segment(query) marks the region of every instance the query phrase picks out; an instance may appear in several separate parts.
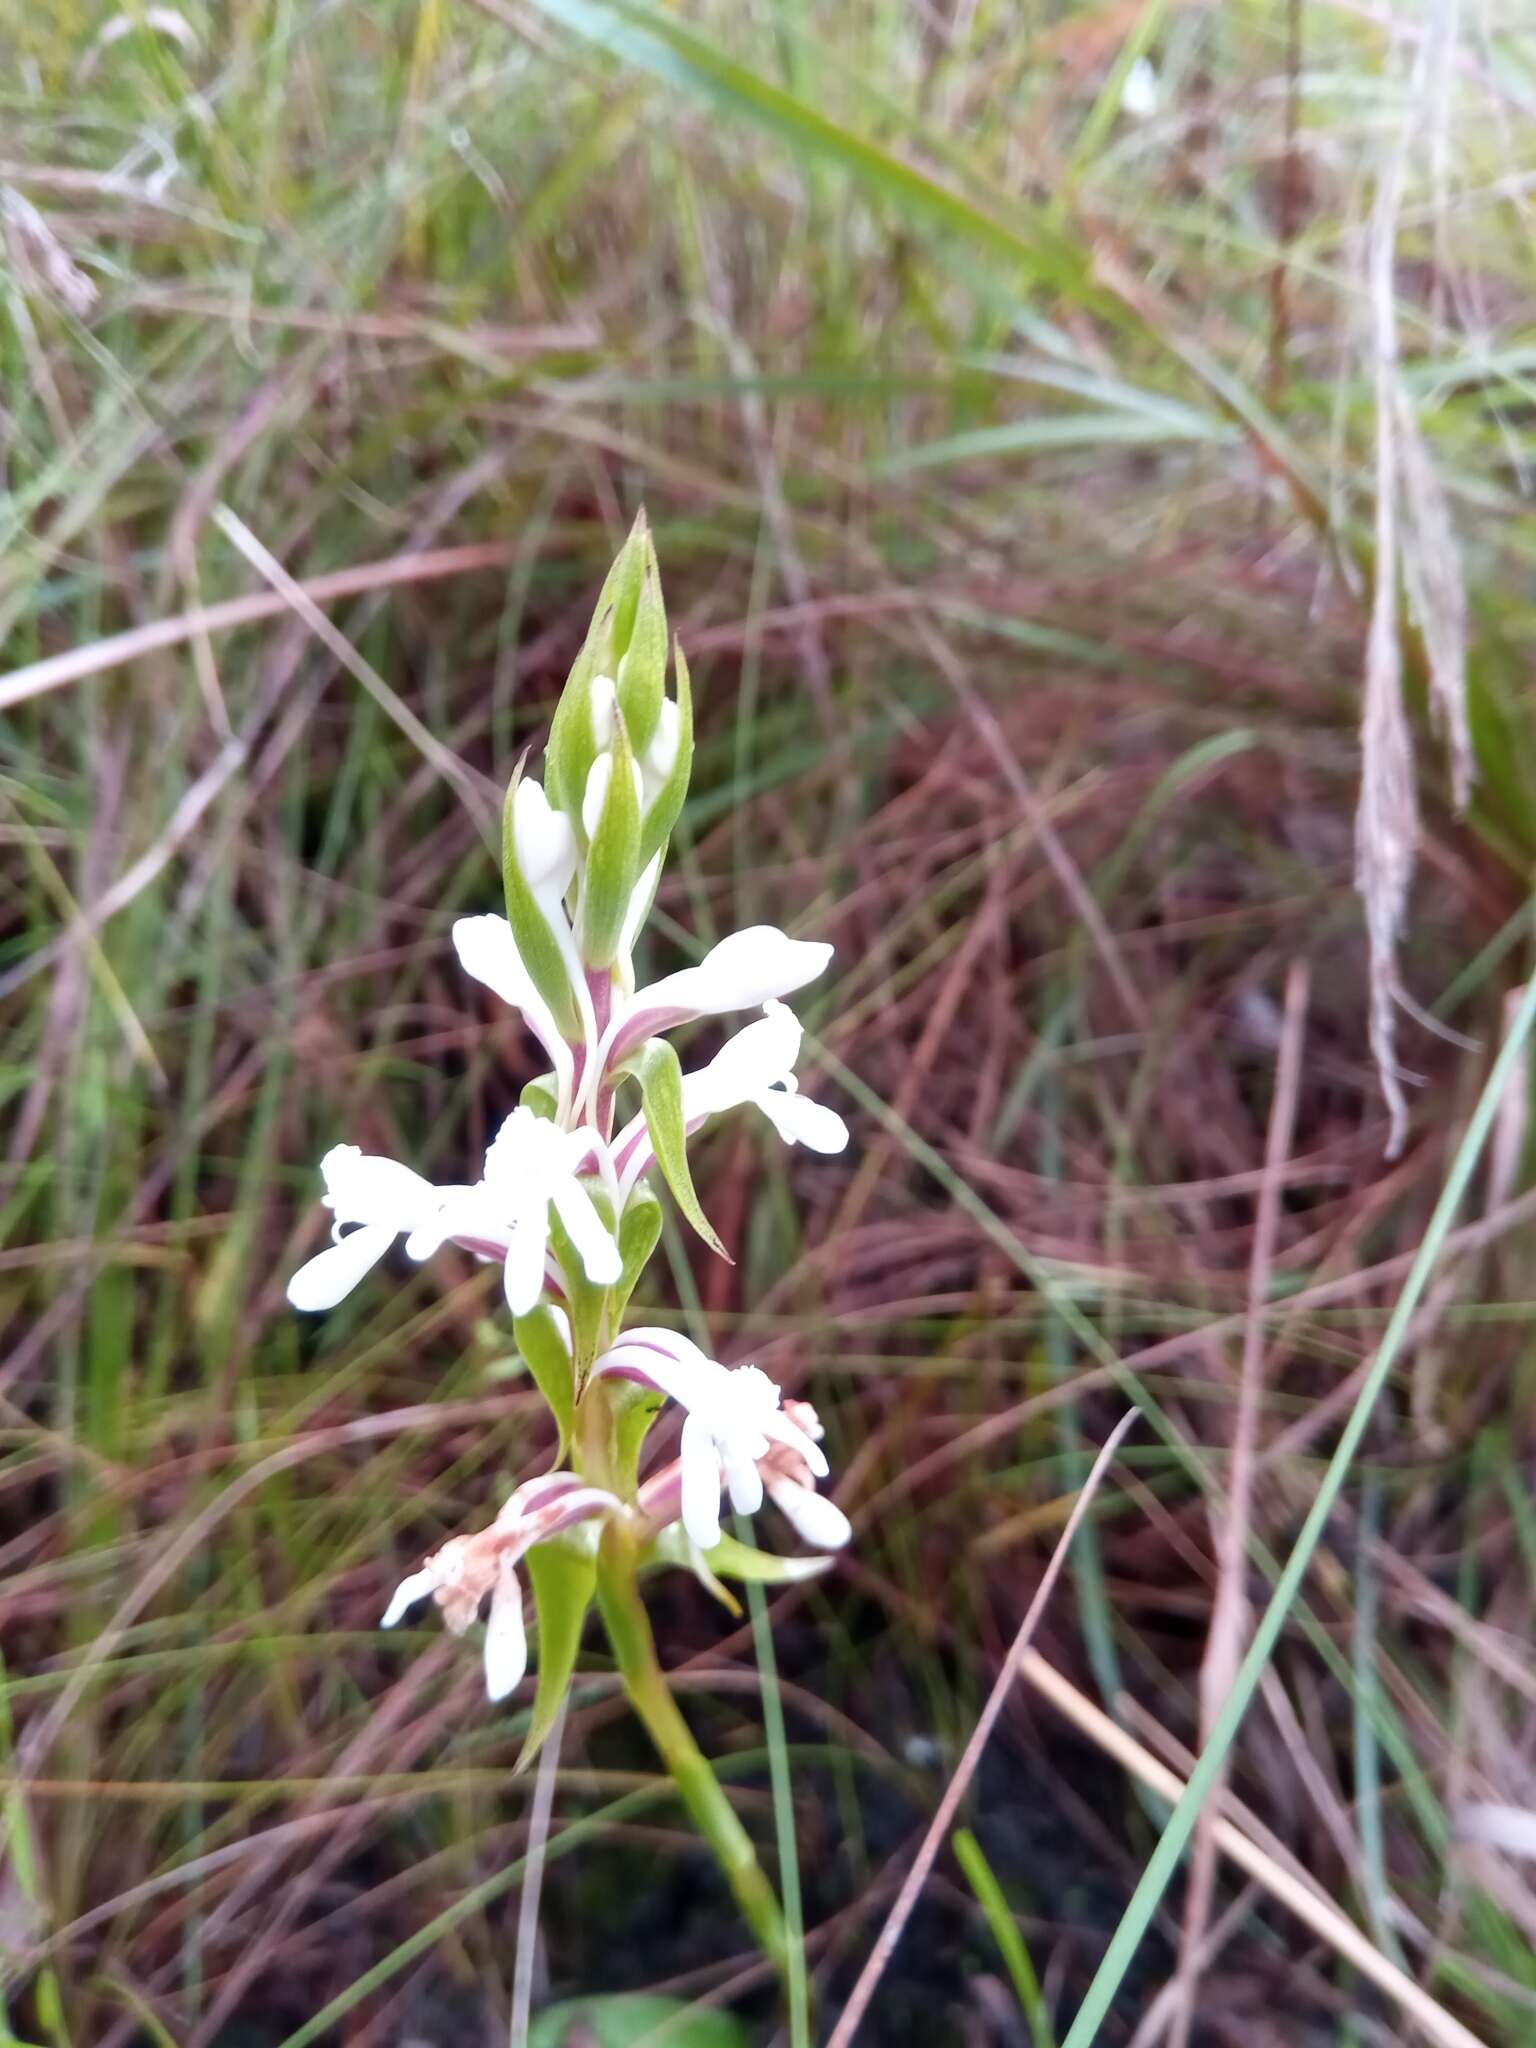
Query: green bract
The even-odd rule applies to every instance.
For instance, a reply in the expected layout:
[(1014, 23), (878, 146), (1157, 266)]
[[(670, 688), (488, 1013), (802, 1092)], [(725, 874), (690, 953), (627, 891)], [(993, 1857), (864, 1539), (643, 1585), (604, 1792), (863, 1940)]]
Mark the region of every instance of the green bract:
[(687, 1155), (681, 1064), (675, 1049), (668, 1040), (649, 1038), (625, 1063), (622, 1069), (640, 1083), (644, 1118), (657, 1163), (684, 1216), (708, 1245), (722, 1257), (730, 1257), (701, 1208), (693, 1183)]
[(594, 1594), (596, 1578), (595, 1548), (584, 1539), (589, 1524), (573, 1536), (538, 1545), (528, 1552), (526, 1564), (533, 1591), (538, 1622), (538, 1671), (533, 1714), (515, 1769), (522, 1770), (533, 1760), (554, 1722), (571, 1683), (586, 1616)]
[(637, 755), (644, 752), (656, 730), (664, 696), (667, 659), (667, 621), (654, 552), (648, 532), (644, 537), (645, 560), (630, 640), (614, 668), (619, 707)]
[(568, 965), (554, 930), (537, 901), (531, 880), (525, 875), (517, 846), (516, 807), (523, 772), (520, 766), (513, 778), (503, 807), (502, 866), (507, 916), (522, 963), (562, 1033), (573, 1038), (578, 1035), (582, 1024)]
[(693, 717), (689, 670), (679, 643), (675, 648), (677, 684), (678, 744), (672, 768), (648, 807), (642, 824), (639, 857), (642, 868), (665, 848), (682, 809), (689, 785), (693, 755)]
[(549, 1406), (559, 1428), (562, 1456), (573, 1432), (575, 1413), (575, 1369), (569, 1342), (551, 1305), (542, 1303), (527, 1314), (514, 1318), (514, 1333), (519, 1351)]
[[(607, 772), (596, 817), (589, 817), (590, 832), (578, 934), (582, 959), (588, 968), (605, 969), (613, 965), (638, 877), (641, 824), (639, 779), (622, 717), (616, 719), (612, 750), (593, 765), (592, 778), (602, 778), (605, 765)], [(592, 780), (583, 810), (591, 812)]]

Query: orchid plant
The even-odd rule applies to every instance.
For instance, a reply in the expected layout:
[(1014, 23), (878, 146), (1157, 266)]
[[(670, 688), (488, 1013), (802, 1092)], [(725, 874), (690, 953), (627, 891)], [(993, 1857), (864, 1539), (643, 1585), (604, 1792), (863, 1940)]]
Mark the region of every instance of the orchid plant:
[[(550, 1063), (499, 1127), (475, 1182), (436, 1186), (403, 1164), (339, 1143), (320, 1162), (333, 1241), (292, 1275), (288, 1300), (304, 1312), (332, 1309), (399, 1245), (419, 1263), (449, 1244), (500, 1266), (515, 1342), (554, 1419), (555, 1467), (518, 1485), (488, 1527), (449, 1538), (400, 1583), (381, 1620), (389, 1628), (430, 1597), (450, 1630), (463, 1635), (485, 1611), (484, 1675), (492, 1702), (510, 1695), (528, 1671), (523, 1576), (533, 1592), (539, 1663), (523, 1765), (548, 1735), (572, 1680), (587, 1614), (596, 1605), (627, 1691), (766, 1950), (783, 1957), (779, 1907), (747, 1836), (673, 1701), (659, 1666), (639, 1583), (651, 1567), (683, 1566), (734, 1609), (723, 1579), (783, 1582), (821, 1571), (852, 1533), (845, 1515), (816, 1485), (828, 1472), (817, 1414), (751, 1363), (728, 1367), (670, 1328), (624, 1325), (631, 1298), (661, 1234), (660, 1180), (713, 1251), (724, 1253), (693, 1188), (686, 1141), (713, 1117), (755, 1106), (785, 1143), (834, 1154), (848, 1143), (843, 1120), (796, 1088), (801, 1026), (782, 1000), (824, 973), (833, 949), (760, 925), (720, 940), (698, 964), (636, 989), (633, 957), (689, 782), (693, 748), (690, 678), (680, 645), (669, 696), (667, 626), (654, 548), (642, 513), (605, 582), (587, 635), (553, 716), (541, 783), (520, 766), (503, 809), (505, 914), (461, 917), (452, 936), (461, 967), (519, 1013)], [(721, 1530), (721, 1495), (743, 1516), (771, 1500), (813, 1556), (770, 1556)], [(705, 1066), (686, 1074), (666, 1033), (692, 1020), (758, 1011)], [(648, 1459), (648, 1431), (669, 1405), (682, 1415), (676, 1458)]]

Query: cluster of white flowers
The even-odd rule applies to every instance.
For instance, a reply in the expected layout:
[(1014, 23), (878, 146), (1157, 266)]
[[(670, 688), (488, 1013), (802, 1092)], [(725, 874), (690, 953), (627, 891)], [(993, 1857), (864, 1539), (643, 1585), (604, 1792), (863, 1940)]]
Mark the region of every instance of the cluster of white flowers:
[[(576, 1466), (520, 1485), (490, 1529), (451, 1539), (400, 1585), (383, 1620), (387, 1627), (430, 1593), (455, 1632), (466, 1628), (489, 1595), (485, 1675), (493, 1699), (519, 1682), (527, 1665), (519, 1564), (535, 1546), (558, 1542), (590, 1555), (615, 1517), (666, 1556), (682, 1551), (710, 1579), (710, 1554), (721, 1552), (721, 1489), (739, 1513), (755, 1514), (768, 1494), (804, 1541), (826, 1551), (849, 1541), (848, 1520), (814, 1485), (828, 1474), (816, 1414), (751, 1364), (728, 1369), (674, 1331), (621, 1327), (624, 1308), (660, 1226), (649, 1178), (657, 1169), (692, 1221), (708, 1235), (687, 1170), (686, 1139), (709, 1119), (740, 1106), (758, 1107), (784, 1142), (836, 1154), (849, 1140), (843, 1120), (796, 1088), (801, 1025), (782, 1000), (824, 972), (833, 949), (759, 925), (719, 941), (698, 964), (636, 990), (632, 961), (688, 778), (693, 736), (686, 666), (677, 652), (678, 698), (665, 697), (666, 637), (653, 549), (641, 521), (610, 577), (551, 731), (544, 785), (520, 771), (509, 793), (503, 844), (508, 914), (460, 918), (452, 937), (462, 968), (519, 1012), (551, 1064), (496, 1131), (476, 1182), (436, 1186), (402, 1164), (340, 1143), (320, 1163), (334, 1241), (293, 1274), (287, 1296), (302, 1311), (332, 1309), (398, 1244), (418, 1263), (450, 1243), (500, 1265), (519, 1343), (560, 1424), (561, 1450)], [(760, 1010), (706, 1065), (685, 1074), (664, 1034), (694, 1020)], [(652, 1412), (667, 1401), (683, 1412), (679, 1458), (641, 1478), (641, 1444)], [(625, 1122), (615, 1114), (624, 1091), (638, 1098)], [(618, 1432), (617, 1416), (637, 1416), (639, 1427)]]

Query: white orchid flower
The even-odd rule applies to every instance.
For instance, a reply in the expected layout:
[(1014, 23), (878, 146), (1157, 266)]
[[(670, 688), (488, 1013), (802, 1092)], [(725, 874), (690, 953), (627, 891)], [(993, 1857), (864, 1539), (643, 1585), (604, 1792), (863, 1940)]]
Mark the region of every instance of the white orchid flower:
[(510, 924), (502, 915), (486, 914), (457, 919), (452, 928), (453, 942), (462, 968), (521, 1014), (550, 1059), (556, 1083), (558, 1120), (564, 1121), (570, 1113), (575, 1069), (573, 1054), (521, 959)]
[(754, 1514), (763, 1503), (765, 1474), (772, 1483), (785, 1475), (773, 1464), (775, 1452), (787, 1452), (806, 1472), (825, 1477), (829, 1468), (815, 1438), (781, 1408), (779, 1386), (755, 1365), (728, 1368), (709, 1358), (686, 1337), (657, 1327), (631, 1330), (596, 1364), (596, 1375), (625, 1378), (660, 1391), (686, 1411), (680, 1441), (679, 1509), (687, 1536), (706, 1552), (721, 1540), (719, 1510), (722, 1482), (737, 1513)]
[(601, 1038), (590, 1084), (593, 1089), (601, 1077), (645, 1039), (697, 1018), (754, 1008), (798, 990), (823, 973), (834, 951), (829, 943), (793, 940), (775, 926), (753, 926), (719, 941), (696, 967), (680, 971), (642, 988), (617, 1005)]
[(390, 1629), (422, 1598), (433, 1596), (451, 1633), (463, 1634), (477, 1616), (487, 1593), (491, 1595), (483, 1655), (488, 1696), (495, 1702), (507, 1696), (524, 1677), (527, 1667), (527, 1646), (518, 1563), (532, 1546), (621, 1507), (616, 1497), (599, 1488), (585, 1485), (575, 1473), (556, 1473), (525, 1483), (512, 1494), (489, 1529), (452, 1538), (398, 1585), (380, 1622)]
[(570, 1237), (588, 1280), (599, 1286), (613, 1285), (623, 1273), (619, 1249), (577, 1173), (591, 1160), (612, 1186), (607, 1146), (590, 1126), (566, 1131), (522, 1105), (507, 1117), (487, 1152), (482, 1179), (475, 1187), (459, 1190), (445, 1208), (443, 1220), (448, 1234), (493, 1247), (504, 1257), (505, 1294), (514, 1315), (525, 1315), (537, 1305), (544, 1287), (552, 1208)]
[(294, 1272), (287, 1286), (288, 1303), (301, 1311), (320, 1312), (336, 1306), (389, 1251), (398, 1238), (405, 1237), (407, 1254), (418, 1262), (432, 1255), (450, 1233), (443, 1225), (445, 1205), (466, 1192), (460, 1188), (438, 1188), (406, 1166), (385, 1157), (365, 1155), (356, 1145), (337, 1145), (326, 1154), (319, 1165), (325, 1187), (324, 1201), (334, 1214), (333, 1243)]
[[(841, 1152), (849, 1141), (848, 1127), (835, 1111), (799, 1093), (793, 1070), (802, 1039), (801, 1025), (784, 1004), (772, 1000), (764, 1006), (764, 1015), (735, 1034), (706, 1067), (682, 1077), (683, 1119), (688, 1132), (697, 1129), (708, 1117), (738, 1106), (755, 1105), (770, 1119), (784, 1143), (804, 1143), (809, 1149), (826, 1155)], [(613, 1140), (612, 1152), (618, 1167), (621, 1193), (625, 1198), (655, 1158), (643, 1114), (634, 1117)]]

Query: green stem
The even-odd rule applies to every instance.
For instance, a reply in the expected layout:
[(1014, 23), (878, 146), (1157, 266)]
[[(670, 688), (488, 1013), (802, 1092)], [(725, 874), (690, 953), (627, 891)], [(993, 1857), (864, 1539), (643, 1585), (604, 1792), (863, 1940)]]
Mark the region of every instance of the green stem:
[(787, 1944), (780, 1908), (751, 1841), (682, 1716), (658, 1663), (653, 1636), (638, 1589), (633, 1540), (623, 1527), (610, 1523), (599, 1554), (597, 1598), (604, 1624), (630, 1699), (674, 1781), (696, 1826), (708, 1841), (759, 1944), (782, 1974), (787, 1966)]

